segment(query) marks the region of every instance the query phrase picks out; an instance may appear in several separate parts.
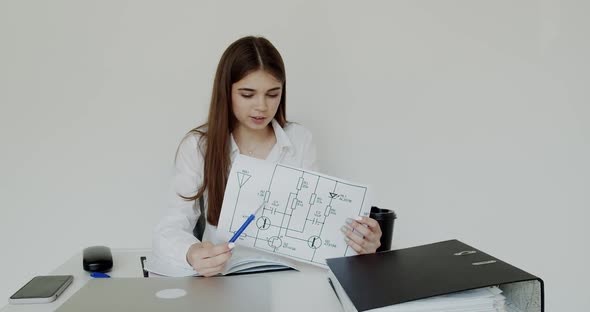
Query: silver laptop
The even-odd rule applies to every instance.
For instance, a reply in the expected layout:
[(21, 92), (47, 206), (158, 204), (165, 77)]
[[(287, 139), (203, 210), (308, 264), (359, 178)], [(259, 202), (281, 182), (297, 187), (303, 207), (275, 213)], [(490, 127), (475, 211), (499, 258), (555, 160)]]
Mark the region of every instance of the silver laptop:
[(103, 278), (91, 280), (56, 310), (60, 312), (127, 311), (252, 311), (270, 311), (272, 304), (266, 295), (272, 293), (270, 280), (264, 275), (242, 275), (241, 276), (201, 278), (190, 277), (181, 278)]

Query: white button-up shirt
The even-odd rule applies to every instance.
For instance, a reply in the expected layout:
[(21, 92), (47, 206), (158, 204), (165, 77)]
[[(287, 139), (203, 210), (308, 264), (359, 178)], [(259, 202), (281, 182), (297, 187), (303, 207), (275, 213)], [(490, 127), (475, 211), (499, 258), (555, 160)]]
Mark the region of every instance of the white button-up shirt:
[[(199, 143), (199, 135), (191, 132), (180, 142), (175, 163), (175, 170), (172, 191), (169, 197), (169, 204), (165, 215), (155, 228), (153, 235), (153, 253), (159, 258), (179, 267), (191, 268), (186, 259), (187, 251), (191, 245), (200, 241), (193, 234), (193, 230), (198, 219), (201, 215), (198, 200), (186, 201), (177, 194), (187, 197), (194, 196), (202, 184), (204, 172), (204, 155), (202, 147)], [(289, 122), (283, 129), (276, 120), (271, 120), (276, 139), (276, 143), (265, 160), (310, 170), (317, 171), (316, 150), (312, 138), (311, 132), (299, 124)], [(207, 223), (203, 235), (203, 240), (218, 244), (223, 242), (217, 234), (217, 227)], [(240, 152), (232, 134), (231, 139), (231, 159), (232, 163)], [(204, 198), (206, 216), (207, 198), (205, 191)]]

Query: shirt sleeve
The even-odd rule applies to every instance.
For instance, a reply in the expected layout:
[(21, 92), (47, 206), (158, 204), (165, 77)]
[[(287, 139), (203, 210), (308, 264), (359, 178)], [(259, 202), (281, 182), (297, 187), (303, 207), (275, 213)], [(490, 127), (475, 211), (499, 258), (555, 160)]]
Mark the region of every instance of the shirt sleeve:
[(303, 150), (303, 159), (302, 164), (304, 169), (315, 171), (319, 171), (319, 165), (317, 159), (317, 151), (315, 143), (313, 140), (313, 136), (311, 132), (307, 130), (305, 134), (305, 138)]
[(186, 255), (189, 248), (192, 244), (200, 242), (194, 237), (193, 232), (196, 222), (200, 215), (200, 209), (194, 205), (196, 200), (188, 201), (179, 196), (179, 194), (187, 197), (194, 196), (197, 192), (203, 180), (203, 168), (204, 160), (202, 154), (199, 149), (198, 136), (189, 133), (181, 142), (178, 149), (175, 162), (173, 183), (168, 195), (168, 206), (163, 217), (154, 229), (152, 246), (154, 255), (161, 259), (174, 265), (186, 268), (192, 268), (186, 259)]

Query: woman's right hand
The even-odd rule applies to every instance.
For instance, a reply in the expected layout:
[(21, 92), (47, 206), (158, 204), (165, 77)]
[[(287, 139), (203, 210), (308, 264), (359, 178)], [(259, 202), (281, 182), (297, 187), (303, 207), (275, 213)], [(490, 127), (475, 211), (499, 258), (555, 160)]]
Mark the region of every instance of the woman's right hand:
[(214, 245), (209, 242), (204, 242), (200, 243), (196, 243), (190, 246), (186, 257), (189, 264), (200, 274), (206, 277), (214, 276), (222, 272), (226, 263), (232, 255), (230, 251), (234, 247), (234, 243), (223, 243), (218, 245)]

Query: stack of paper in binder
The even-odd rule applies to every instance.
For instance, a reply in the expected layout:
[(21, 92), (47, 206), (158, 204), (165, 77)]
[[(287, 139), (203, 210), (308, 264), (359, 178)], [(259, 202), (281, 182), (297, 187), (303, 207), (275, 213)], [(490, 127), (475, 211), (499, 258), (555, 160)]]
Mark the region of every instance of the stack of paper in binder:
[(437, 311), (470, 312), (490, 312), (494, 311), (517, 312), (544, 312), (543, 283), (541, 279), (456, 240), (452, 240), (432, 244), (368, 255), (327, 259), (329, 269), (328, 278), (345, 311), (433, 312)]
[[(521, 312), (520, 310), (507, 307), (505, 303), (505, 298), (501, 293), (503, 292), (497, 287), (489, 287), (433, 297), (407, 302), (379, 308), (371, 309), (371, 311), (406, 312), (433, 312), (437, 311), (444, 312), (452, 311), (487, 312)], [(338, 283), (334, 283), (334, 288), (341, 303), (345, 311), (358, 311), (355, 306), (350, 300), (343, 289)]]

